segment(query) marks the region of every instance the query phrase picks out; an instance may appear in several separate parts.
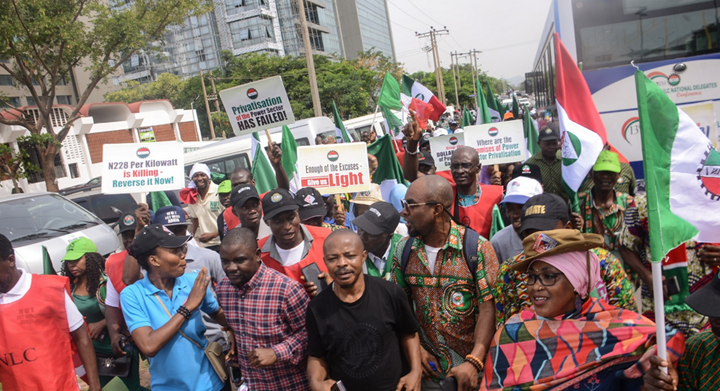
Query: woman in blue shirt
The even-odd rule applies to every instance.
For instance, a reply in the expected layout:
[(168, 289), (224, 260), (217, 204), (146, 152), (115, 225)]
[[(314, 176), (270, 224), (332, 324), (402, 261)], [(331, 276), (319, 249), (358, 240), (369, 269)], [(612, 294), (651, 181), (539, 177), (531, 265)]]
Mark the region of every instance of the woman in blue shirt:
[[(145, 277), (121, 292), (121, 304), (126, 323), (138, 348), (149, 357), (152, 391), (218, 391), (224, 388), (224, 383), (216, 373), (203, 350), (209, 343), (204, 336), (206, 329), (201, 319), (200, 311), (208, 314), (223, 327), (230, 329), (223, 312), (208, 287), (210, 279), (205, 268), (196, 274), (184, 274), (186, 265), (185, 252), (190, 236), (176, 236), (159, 225), (149, 225), (142, 229), (135, 238), (131, 247), (132, 254), (146, 273)], [(235, 341), (234, 336), (229, 332), (229, 341)]]

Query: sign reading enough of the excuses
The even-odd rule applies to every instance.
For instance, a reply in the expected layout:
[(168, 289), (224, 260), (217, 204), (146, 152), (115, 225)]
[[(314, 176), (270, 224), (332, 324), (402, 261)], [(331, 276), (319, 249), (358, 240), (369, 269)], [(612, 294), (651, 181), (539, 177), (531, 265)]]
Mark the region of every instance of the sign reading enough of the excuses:
[(298, 168), (301, 187), (315, 187), (321, 194), (351, 193), (370, 190), (370, 179), (367, 156), (367, 147), (365, 143), (345, 143), (314, 146), (306, 146), (298, 147)]
[(222, 100), (235, 135), (238, 136), (284, 125), (294, 123), (295, 118), (280, 75), (266, 79), (223, 90), (218, 94)]

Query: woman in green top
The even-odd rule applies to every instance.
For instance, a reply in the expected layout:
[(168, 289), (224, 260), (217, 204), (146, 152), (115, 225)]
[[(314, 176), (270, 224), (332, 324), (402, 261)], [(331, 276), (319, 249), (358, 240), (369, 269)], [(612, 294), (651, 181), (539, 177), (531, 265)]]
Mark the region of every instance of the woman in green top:
[[(98, 356), (110, 357), (114, 356), (106, 324), (104, 309), (105, 286), (107, 279), (104, 268), (105, 259), (97, 251), (96, 247), (92, 241), (83, 237), (70, 242), (61, 268), (61, 274), (70, 278), (72, 294), (72, 299), (88, 325), (90, 336), (93, 341), (94, 349)], [(148, 390), (140, 386), (139, 377), (139, 361), (137, 352), (129, 351), (132, 360), (130, 373), (128, 377), (120, 378), (129, 391)], [(109, 376), (99, 376), (102, 388), (114, 378)], [(98, 299), (104, 301), (102, 305)]]

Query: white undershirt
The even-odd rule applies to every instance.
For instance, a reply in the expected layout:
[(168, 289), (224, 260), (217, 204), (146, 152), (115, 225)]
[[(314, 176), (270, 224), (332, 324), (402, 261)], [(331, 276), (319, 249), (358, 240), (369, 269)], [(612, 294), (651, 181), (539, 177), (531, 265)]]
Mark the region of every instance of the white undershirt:
[(428, 246), (426, 243), (425, 248), (427, 256), (428, 265), (432, 274), (434, 274), (435, 265), (438, 253), (441, 248), (439, 247), (434, 247)]
[(112, 279), (108, 278), (106, 288), (106, 297), (105, 302), (106, 306), (110, 306), (115, 308), (119, 308), (120, 304), (120, 299), (119, 294), (112, 283)]
[[(6, 293), (0, 293), (0, 305), (9, 304), (22, 299), (29, 290), (32, 282), (32, 274), (26, 272), (22, 269), (18, 268), (21, 273), (21, 276), (15, 286)], [(65, 309), (67, 316), (69, 329), (71, 333), (83, 326), (84, 320), (82, 315), (77, 308), (72, 299), (66, 291), (65, 294)]]
[(281, 262), (284, 267), (288, 267), (298, 263), (302, 260), (302, 256), (304, 248), (304, 241), (298, 245), (290, 249), (281, 249), (276, 243), (275, 246), (281, 258), (280, 262)]

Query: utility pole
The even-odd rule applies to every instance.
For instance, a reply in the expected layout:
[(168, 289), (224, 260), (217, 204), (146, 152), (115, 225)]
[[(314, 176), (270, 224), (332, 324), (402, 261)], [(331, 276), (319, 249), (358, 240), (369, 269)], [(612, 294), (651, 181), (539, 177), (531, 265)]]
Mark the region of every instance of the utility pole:
[(207, 94), (202, 69), (200, 71), (201, 83), (203, 91), (203, 95), (205, 103), (209, 124), (211, 136), (211, 140), (215, 139), (216, 138), (214, 130), (214, 127), (211, 115), (210, 107), (209, 107)]
[(305, 10), (304, 0), (297, 0), (301, 25), (301, 30), (305, 53), (308, 70), (311, 93), (313, 105), (314, 113), (316, 117), (322, 116), (321, 104), (319, 94), (313, 57), (306, 17)]
[[(471, 61), (474, 61), (474, 68), (473, 75), (474, 83), (474, 87), (478, 85), (477, 84), (476, 80), (479, 80), (478, 72), (477, 59), (477, 54), (481, 53), (481, 51), (478, 51), (474, 49), (468, 53), (471, 57)], [(479, 107), (477, 94), (482, 92), (482, 90), (478, 91), (476, 88), (476, 98), (475, 96), (476, 103), (476, 107)]]
[(456, 54), (455, 53), (451, 53), (451, 65), (453, 73), (453, 78), (455, 90), (456, 106), (456, 107), (460, 107), (459, 106), (458, 85), (456, 75), (455, 62), (455, 58)]
[(442, 30), (437, 30), (430, 26), (430, 31), (423, 33), (416, 33), (417, 38), (425, 38), (429, 37), (431, 41), (431, 46), (433, 53), (433, 57), (435, 68), (437, 91), (439, 98), (444, 105), (446, 104), (444, 82), (442, 76), (442, 71), (436, 37), (439, 35), (446, 35), (450, 33), (444, 25)]
[[(209, 99), (214, 101), (216, 112), (220, 112), (219, 100), (218, 97), (215, 84), (213, 74), (211, 69), (209, 72), (211, 84), (213, 92), (212, 96)], [(225, 137), (224, 131), (223, 133), (223, 137)]]

